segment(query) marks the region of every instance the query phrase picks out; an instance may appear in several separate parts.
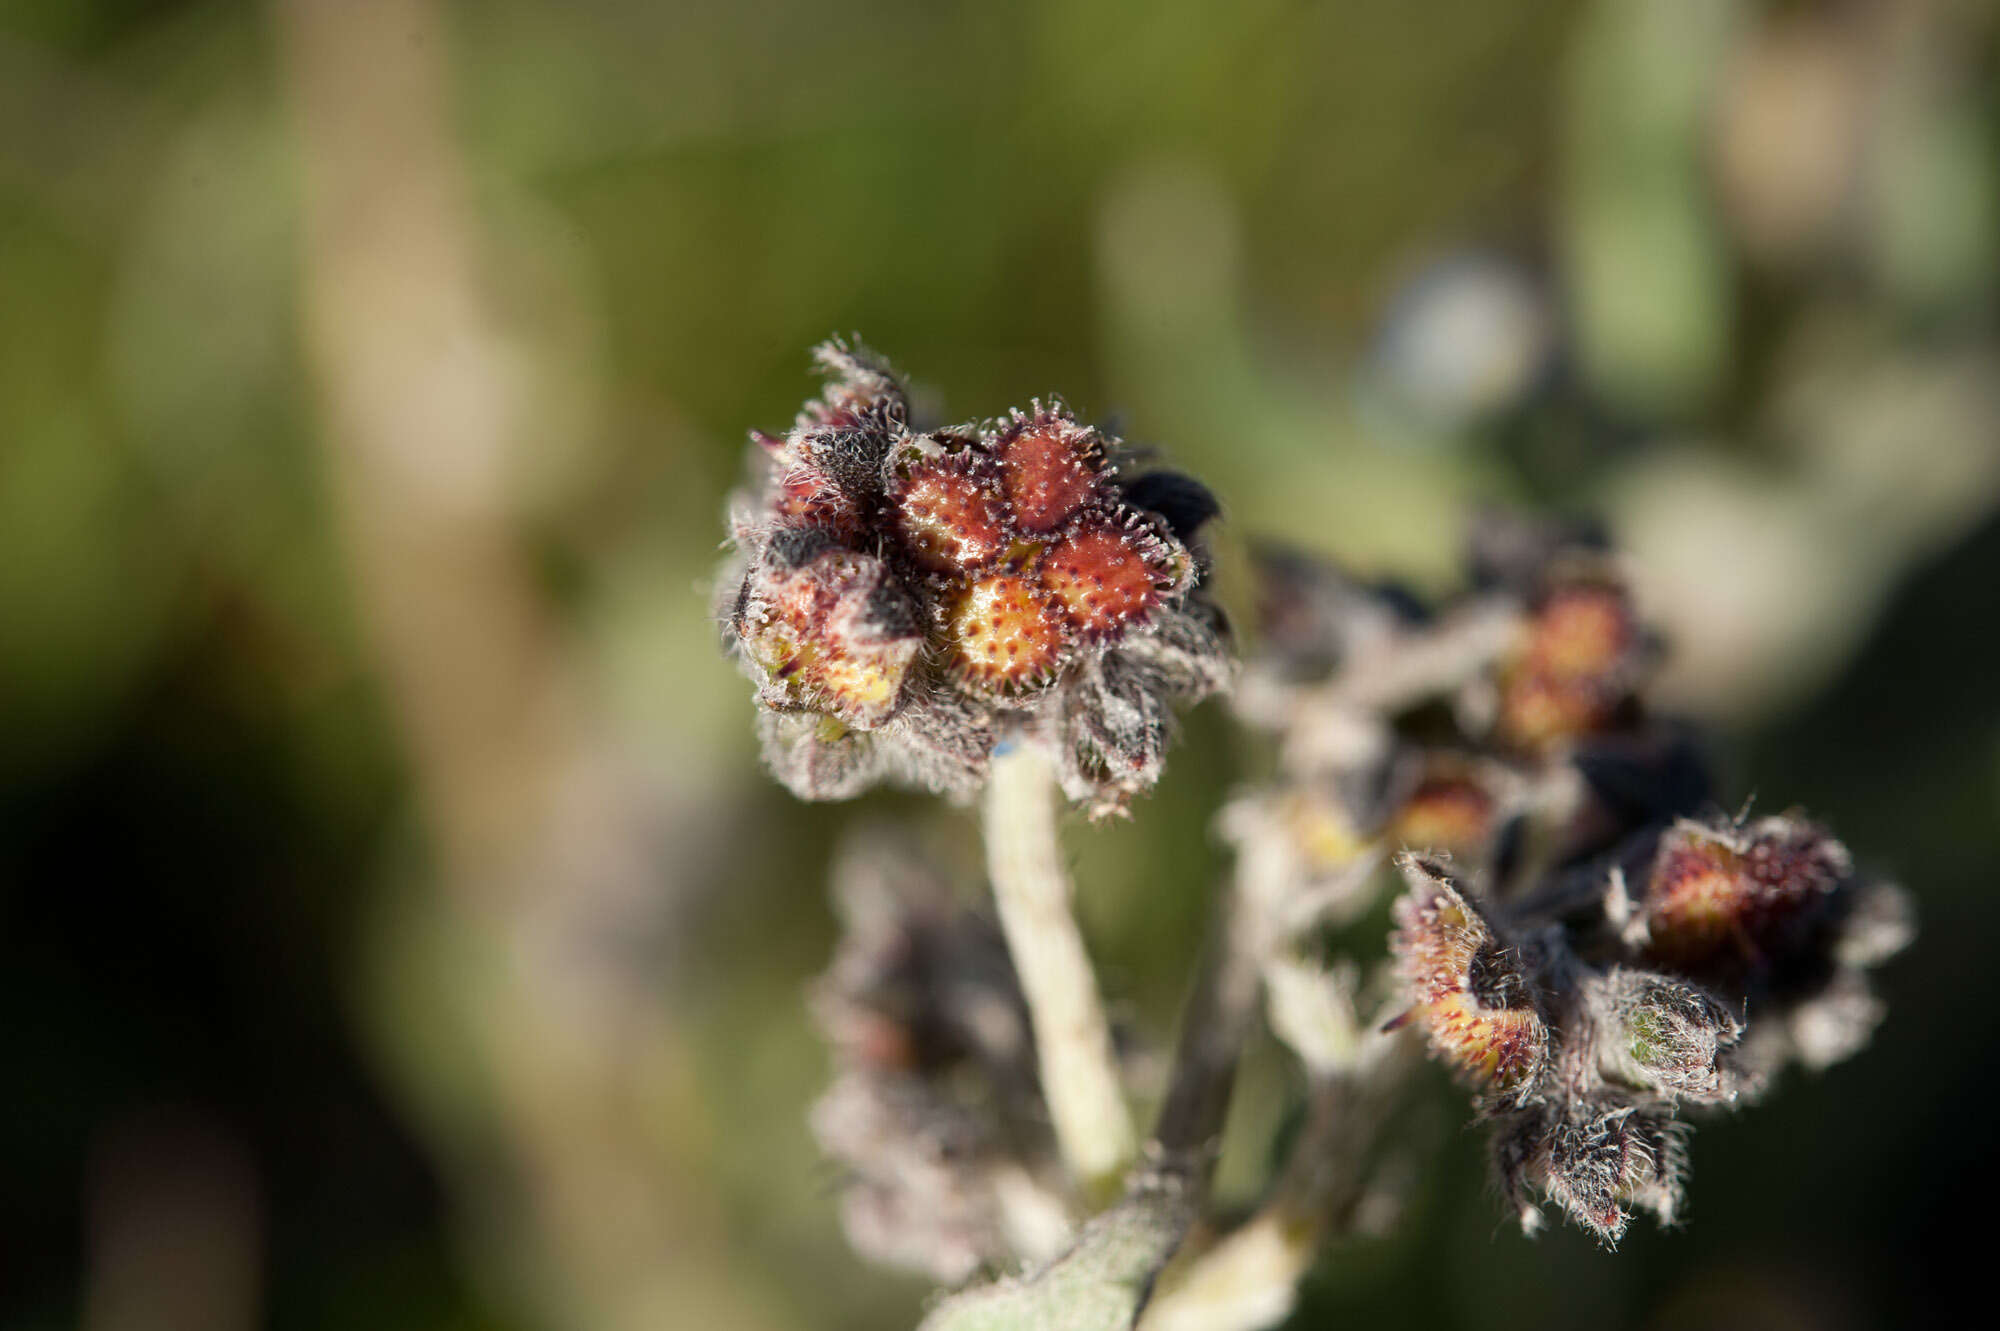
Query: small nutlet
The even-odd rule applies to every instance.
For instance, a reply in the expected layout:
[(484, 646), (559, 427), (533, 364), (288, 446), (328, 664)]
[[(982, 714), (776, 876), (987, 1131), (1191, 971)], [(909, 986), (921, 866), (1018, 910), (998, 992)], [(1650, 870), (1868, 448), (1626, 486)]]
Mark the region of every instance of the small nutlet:
[(880, 727), (897, 709), (904, 683), (923, 640), (916, 603), (879, 559), (825, 542), (806, 533), (785, 533), (789, 539), (773, 540), (746, 580), (735, 611), (733, 629), (745, 655), (763, 671), (759, 699), (776, 709), (821, 712), (861, 731)]
[(1036, 578), (1003, 571), (985, 575), (965, 586), (948, 604), (945, 629), (951, 646), (945, 667), (965, 685), (981, 691), (1006, 693), (1053, 680), (1065, 647), (1065, 633), (1054, 602)]
[(1518, 954), (1504, 945), (1486, 919), (1454, 886), (1441, 863), (1405, 853), (1396, 858), (1409, 889), (1394, 907), (1398, 929), (1392, 940), (1398, 971), (1413, 1006), (1397, 1021), (1416, 1020), (1423, 1026), (1432, 1051), (1478, 1083), (1500, 1091), (1529, 1089), (1548, 1064), (1550, 1036)]
[(987, 567), (1007, 548), (1008, 534), (997, 465), (989, 458), (966, 450), (915, 462), (896, 479), (889, 491), (890, 511), (900, 539), (915, 561), (930, 572), (947, 575)]
[(1046, 532), (1057, 528), (1096, 496), (1104, 469), (1105, 447), (1096, 432), (1078, 424), (1060, 407), (1043, 408), (1038, 402), (1031, 414), (1017, 413), (993, 443), (993, 451), (1002, 463), (1007, 497), (1016, 523), (1024, 532)]
[(1086, 525), (1054, 544), (1045, 554), (1040, 580), (1060, 605), (1072, 629), (1092, 641), (1113, 640), (1127, 624), (1142, 619), (1165, 596), (1180, 589), (1182, 567), (1163, 540), (1105, 519)]

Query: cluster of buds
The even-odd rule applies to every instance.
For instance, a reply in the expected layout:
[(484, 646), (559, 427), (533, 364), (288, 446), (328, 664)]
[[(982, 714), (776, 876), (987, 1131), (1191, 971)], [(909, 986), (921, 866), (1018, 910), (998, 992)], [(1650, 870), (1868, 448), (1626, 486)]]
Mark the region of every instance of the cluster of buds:
[(1657, 637), (1645, 628), (1615, 556), (1589, 527), (1524, 524), (1489, 515), (1474, 528), (1466, 593), (1435, 607), (1395, 584), (1369, 584), (1295, 551), (1258, 552), (1262, 650), (1251, 659), (1236, 700), (1241, 717), (1281, 739), (1278, 780), (1240, 801), (1228, 826), (1286, 842), (1301, 894), (1317, 895), (1334, 921), (1363, 912), (1381, 878), (1353, 873), (1356, 862), (1403, 846), (1444, 852), (1489, 895), (1502, 899), (1526, 890), (1555, 868), (1608, 849), (1638, 830), (1704, 809), (1713, 796), (1706, 767), (1686, 728), (1653, 717), (1645, 705), (1644, 687), (1660, 654)]
[(1621, 1237), (1634, 1207), (1670, 1224), (1679, 1212), (1686, 1157), (1682, 1106), (1730, 1108), (1755, 1099), (1787, 1061), (1820, 1067), (1858, 1050), (1882, 1016), (1864, 971), (1907, 943), (1912, 928), (1901, 890), (1856, 874), (1842, 845), (1813, 824), (1787, 815), (1744, 825), (1722, 819), (1680, 820), (1662, 833), (1643, 835), (1624, 854), (1576, 867), (1537, 893), (1513, 902), (1493, 902), (1453, 875), (1447, 862), (1405, 852), (1398, 860), (1409, 889), (1397, 902), (1394, 952), (1410, 1006), (1402, 1018), (1422, 1027), (1434, 1053), (1479, 1089), (1478, 1112), (1495, 1125), (1494, 1159), (1505, 1193), (1530, 1232), (1540, 1224), (1539, 1193), (1609, 1243)]
[(1434, 610), (1400, 589), (1367, 586), (1298, 556), (1265, 557), (1267, 650), (1252, 663), (1241, 706), (1282, 738), (1281, 780), (1245, 798), (1229, 826), (1290, 866), (1292, 892), (1337, 919), (1363, 912), (1383, 878), (1354, 869), (1392, 855), (1404, 881), (1392, 944), (1404, 1008), (1394, 1022), (1421, 1030), (1433, 1054), (1478, 1089), (1477, 1113), (1493, 1127), (1495, 1171), (1526, 1229), (1539, 1227), (1545, 1199), (1611, 1244), (1637, 1208), (1670, 1223), (1681, 1208), (1688, 1108), (1732, 1107), (1756, 1097), (1788, 1061), (1819, 1068), (1859, 1049), (1882, 1015), (1864, 972), (1907, 943), (1912, 928), (1905, 894), (1856, 872), (1844, 847), (1816, 824), (1792, 815), (1745, 821), (1716, 814), (1707, 769), (1685, 730), (1651, 714), (1643, 692), (1657, 649), (1603, 540), (1585, 530), (1486, 520), (1475, 533), (1469, 592)]
[(993, 422), (930, 430), (913, 427), (905, 389), (891, 370), (867, 352), (830, 342), (815, 353), (830, 383), (784, 436), (753, 434), (760, 476), (731, 514), (738, 563), (723, 580), (726, 641), (757, 689), (765, 756), (780, 779), (804, 799), (845, 798), (885, 779), (962, 798), (977, 790), (998, 743), (1040, 743), (1054, 755), (1067, 795), (1096, 813), (1115, 812), (1157, 780), (1171, 728), (1170, 703), (1206, 697), (1228, 681), (1227, 633), (1220, 614), (1199, 590), (1206, 566), (1195, 533), (1218, 509), (1204, 488), (1172, 472), (1131, 473), (1135, 459), (1117, 440), (1076, 420), (1061, 404), (1037, 404)]
[(851, 1244), (871, 1260), (921, 1273), (944, 1284), (959, 1285), (980, 1270), (1052, 1255), (1071, 1231), (1065, 1185), (1039, 1088), (1029, 1015), (1000, 931), (990, 919), (959, 903), (923, 859), (894, 837), (877, 835), (847, 851), (835, 872), (834, 895), (845, 930), (831, 966), (813, 987), (813, 1012), (832, 1050), (834, 1079), (812, 1112), (811, 1125), (823, 1152), (842, 1169), (841, 1218)]

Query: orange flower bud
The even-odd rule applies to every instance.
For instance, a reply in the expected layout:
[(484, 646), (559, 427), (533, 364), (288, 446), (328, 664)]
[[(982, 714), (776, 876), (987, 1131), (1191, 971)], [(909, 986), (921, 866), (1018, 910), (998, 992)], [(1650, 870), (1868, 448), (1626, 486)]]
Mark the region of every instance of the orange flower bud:
[(1396, 904), (1397, 932), (1391, 942), (1412, 1006), (1398, 1021), (1415, 1020), (1422, 1025), (1433, 1051), (1481, 1084), (1504, 1090), (1530, 1086), (1548, 1063), (1549, 1035), (1517, 953), (1505, 946), (1479, 911), (1454, 887), (1439, 863), (1405, 853), (1397, 861), (1410, 889)]

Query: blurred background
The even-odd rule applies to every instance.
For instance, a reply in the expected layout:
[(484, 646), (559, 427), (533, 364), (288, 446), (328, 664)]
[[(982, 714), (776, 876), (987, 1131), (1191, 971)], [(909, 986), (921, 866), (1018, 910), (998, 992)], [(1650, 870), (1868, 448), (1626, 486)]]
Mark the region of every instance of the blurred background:
[[(1871, 1050), (1695, 1137), (1691, 1225), (1604, 1253), (1572, 1228), (1528, 1244), (1502, 1222), (1458, 1096), (1438, 1082), (1401, 1224), (1327, 1254), (1292, 1325), (1866, 1327), (1939, 1318), (1988, 1237), (1966, 1214), (2000, 1179), (1984, 1117), (2000, 1084), (1991, 960), (2000, 918), (2000, 361), (2000, 11), (1972, 0), (1307, 3), (568, 0), (0, 0), (0, 1051), (0, 1327), (227, 1331), (255, 1327), (771, 1330), (908, 1326), (927, 1288), (851, 1257), (803, 1117), (826, 1069), (801, 998), (833, 943), (825, 865), (844, 828), (886, 816), (963, 844), (966, 815), (906, 796), (809, 808), (760, 775), (748, 688), (717, 655), (706, 590), (748, 427), (783, 428), (812, 388), (806, 348), (857, 330), (957, 418), (1054, 392), (1206, 479), (1223, 498), (1221, 593), (1241, 610), (1244, 540), (1280, 536), (1434, 589), (1452, 585), (1465, 515), (1481, 500), (1603, 513), (1638, 560), (1642, 601), (1675, 645), (1663, 696), (1714, 726), (1731, 797), (1808, 806), (1918, 896), (1924, 931), (1879, 980), (1891, 1017)], [(1131, 823), (1070, 831), (1084, 922), (1113, 1004), (1140, 1033), (1166, 1039), (1219, 873), (1212, 811), (1258, 764), (1212, 703)], [(1271, 1055), (1245, 1081), (1252, 1111), (1287, 1075)]]

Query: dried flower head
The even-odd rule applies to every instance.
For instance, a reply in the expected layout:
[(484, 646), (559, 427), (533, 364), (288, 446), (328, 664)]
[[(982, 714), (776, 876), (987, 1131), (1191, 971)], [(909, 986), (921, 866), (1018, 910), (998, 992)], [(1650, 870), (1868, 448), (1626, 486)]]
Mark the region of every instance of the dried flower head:
[(891, 369), (865, 351), (830, 342), (815, 353), (830, 383), (784, 437), (756, 435), (765, 474), (734, 515), (738, 560), (724, 580), (726, 641), (757, 687), (766, 755), (776, 775), (803, 798), (843, 798), (884, 779), (964, 797), (978, 787), (995, 743), (1014, 737), (1048, 746), (1057, 756), (1066, 793), (1096, 813), (1115, 811), (1158, 778), (1171, 723), (1170, 703), (1198, 699), (1225, 685), (1229, 672), (1226, 626), (1199, 589), (1206, 568), (1195, 533), (1218, 509), (1198, 483), (1170, 473), (1125, 474), (1131, 460), (1118, 441), (1075, 419), (1061, 403), (1037, 404), (991, 425), (914, 432), (905, 393)]
[(864, 1256), (956, 1285), (984, 1267), (1045, 1255), (1070, 1224), (1037, 1077), (1028, 1010), (999, 930), (990, 920), (956, 903), (947, 887), (901, 838), (874, 828), (841, 854), (834, 892), (845, 930), (830, 968), (813, 988), (813, 1010), (833, 1052), (834, 1082), (812, 1110), (811, 1126), (823, 1152), (842, 1167), (841, 1217), (850, 1241)]

